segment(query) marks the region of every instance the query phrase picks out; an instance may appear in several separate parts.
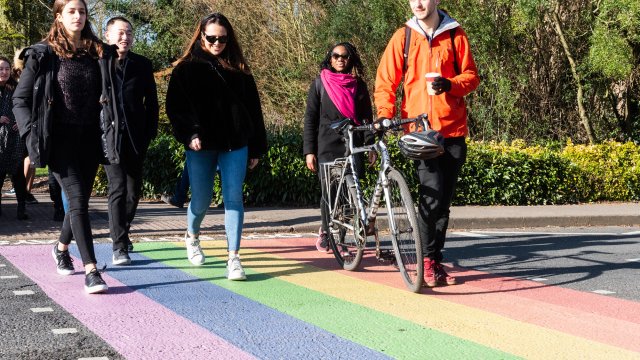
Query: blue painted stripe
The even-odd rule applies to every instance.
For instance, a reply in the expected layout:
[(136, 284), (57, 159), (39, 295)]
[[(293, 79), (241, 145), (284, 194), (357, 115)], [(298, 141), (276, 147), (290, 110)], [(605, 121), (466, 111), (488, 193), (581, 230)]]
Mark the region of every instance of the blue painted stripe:
[[(130, 254), (133, 261), (131, 266), (109, 267), (108, 274), (135, 290), (182, 316), (198, 324), (247, 352), (261, 359), (292, 359), (297, 358), (314, 359), (341, 358), (358, 359), (390, 359), (386, 355), (337, 336), (318, 327), (287, 315), (214, 284), (209, 280), (220, 279), (224, 273), (224, 264), (219, 261), (208, 261), (201, 269), (211, 269), (212, 277), (201, 279), (169, 266), (135, 252)], [(97, 259), (111, 259), (111, 244), (95, 244)], [(153, 251), (176, 251), (175, 246), (166, 243), (165, 247)], [(71, 252), (79, 258), (76, 246), (71, 246)], [(184, 257), (184, 268), (193, 268)]]

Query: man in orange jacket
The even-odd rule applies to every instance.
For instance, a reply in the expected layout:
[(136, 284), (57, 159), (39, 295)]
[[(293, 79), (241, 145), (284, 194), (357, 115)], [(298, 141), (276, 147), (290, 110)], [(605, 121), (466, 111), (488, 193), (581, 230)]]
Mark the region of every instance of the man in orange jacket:
[[(449, 218), (449, 210), (458, 176), (466, 158), (467, 112), (463, 97), (478, 87), (479, 79), (467, 36), (459, 24), (445, 12), (437, 9), (440, 0), (409, 0), (414, 17), (406, 22), (406, 26), (396, 31), (386, 48), (378, 68), (374, 95), (378, 118), (391, 118), (395, 115), (396, 90), (404, 78), (401, 117), (406, 118), (426, 113), (432, 128), (440, 132), (445, 138), (444, 144), (445, 154), (430, 160), (414, 160), (419, 180), (419, 215), (420, 235), (422, 239), (425, 269), (425, 284), (430, 287), (456, 284), (456, 279), (448, 274), (441, 265), (442, 255)], [(431, 96), (427, 90), (427, 82), (425, 76), (428, 72), (441, 74), (431, 84)], [(404, 132), (417, 131), (412, 123)]]

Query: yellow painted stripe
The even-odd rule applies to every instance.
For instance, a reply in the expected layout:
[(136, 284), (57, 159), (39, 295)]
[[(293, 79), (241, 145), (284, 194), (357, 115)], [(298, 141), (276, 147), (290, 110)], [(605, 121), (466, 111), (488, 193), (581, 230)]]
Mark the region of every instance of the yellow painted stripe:
[[(244, 247), (241, 252), (244, 266), (263, 274), (280, 273), (296, 269), (299, 270), (277, 277), (282, 280), (407, 320), (423, 326), (509, 353), (531, 359), (592, 359), (596, 358), (619, 359), (638, 359), (640, 354), (538, 326), (511, 319), (485, 311), (435, 298), (422, 294), (417, 294), (375, 283), (364, 281), (342, 274), (321, 269), (313, 271), (314, 267), (266, 253), (259, 249)], [(223, 258), (227, 257), (226, 242), (220, 241), (201, 242), (207, 255)], [(311, 270), (306, 272), (301, 267)]]

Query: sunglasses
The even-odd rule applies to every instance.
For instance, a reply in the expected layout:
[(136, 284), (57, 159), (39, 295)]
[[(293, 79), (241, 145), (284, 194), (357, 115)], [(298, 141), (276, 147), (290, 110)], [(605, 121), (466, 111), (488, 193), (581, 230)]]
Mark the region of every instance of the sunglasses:
[(224, 44), (228, 42), (228, 36), (226, 35), (220, 36), (206, 35), (205, 33), (205, 38), (209, 43), (214, 44), (217, 42), (221, 43), (219, 44)]
[(331, 57), (333, 58), (331, 59), (337, 60), (341, 58), (344, 60), (348, 60), (350, 57), (350, 55), (348, 54), (344, 54), (332, 53)]

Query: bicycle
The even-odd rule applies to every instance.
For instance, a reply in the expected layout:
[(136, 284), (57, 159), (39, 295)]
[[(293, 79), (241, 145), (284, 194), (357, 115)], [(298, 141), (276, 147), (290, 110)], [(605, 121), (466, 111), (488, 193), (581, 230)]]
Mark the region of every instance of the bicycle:
[[(426, 124), (427, 114), (410, 119), (385, 120), (375, 126), (372, 124), (355, 126), (349, 118), (332, 125), (333, 129), (343, 136), (347, 145), (345, 157), (337, 159), (330, 163), (319, 164), (322, 172), (323, 200), (322, 204), (328, 217), (329, 240), (334, 256), (341, 267), (346, 270), (356, 270), (360, 264), (370, 235), (375, 237), (376, 258), (381, 261), (393, 259), (400, 272), (407, 287), (414, 292), (418, 292), (421, 287), (423, 279), (423, 262), (421, 242), (415, 208), (410, 192), (403, 175), (392, 166), (386, 142), (386, 132), (397, 130), (403, 125), (413, 122)], [(376, 151), (380, 159), (380, 167), (370, 200), (366, 203), (354, 164), (357, 154), (369, 152)], [(375, 144), (354, 147), (354, 131), (376, 131), (381, 135)], [(382, 229), (375, 225), (383, 194), (386, 207), (387, 223), (378, 222)], [(380, 235), (384, 236), (391, 235), (392, 253), (381, 248)]]

